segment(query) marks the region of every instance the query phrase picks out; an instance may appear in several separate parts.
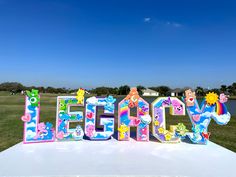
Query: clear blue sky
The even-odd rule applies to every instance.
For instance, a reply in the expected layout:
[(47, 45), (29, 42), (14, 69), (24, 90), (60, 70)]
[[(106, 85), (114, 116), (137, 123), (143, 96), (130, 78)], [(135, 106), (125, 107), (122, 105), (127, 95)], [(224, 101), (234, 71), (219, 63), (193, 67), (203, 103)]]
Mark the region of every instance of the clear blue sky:
[(99, 86), (117, 86), (125, 84), (132, 86), (140, 85), (149, 86), (167, 85), (171, 87), (195, 86), (200, 85), (204, 87), (216, 87), (222, 84), (230, 84), (236, 81), (236, 1), (198, 0), (164, 0), (160, 1), (156, 0), (106, 0), (86, 0), (82, 1), (76, 0), (55, 1), (47, 0), (34, 0), (24, 1), (0, 0), (0, 82), (11, 81), (17, 81), (27, 85), (65, 87), (75, 88), (80, 87), (89, 88)]

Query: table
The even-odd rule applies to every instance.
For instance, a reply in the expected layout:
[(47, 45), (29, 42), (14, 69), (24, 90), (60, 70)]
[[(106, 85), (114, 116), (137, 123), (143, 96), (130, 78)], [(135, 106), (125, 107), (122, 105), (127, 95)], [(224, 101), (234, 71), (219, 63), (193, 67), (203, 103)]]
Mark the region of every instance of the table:
[(0, 153), (0, 176), (55, 176), (75, 176), (79, 177), (92, 175), (97, 176), (138, 176), (182, 177), (236, 177), (235, 169), (236, 165), (236, 153), (233, 152), (211, 142), (206, 145), (200, 145), (184, 143), (174, 144), (163, 144), (156, 141), (142, 142), (138, 142), (132, 139), (129, 141), (118, 141), (114, 138), (106, 141), (93, 141), (85, 140), (81, 141), (61, 142), (44, 143), (26, 144), (20, 143)]

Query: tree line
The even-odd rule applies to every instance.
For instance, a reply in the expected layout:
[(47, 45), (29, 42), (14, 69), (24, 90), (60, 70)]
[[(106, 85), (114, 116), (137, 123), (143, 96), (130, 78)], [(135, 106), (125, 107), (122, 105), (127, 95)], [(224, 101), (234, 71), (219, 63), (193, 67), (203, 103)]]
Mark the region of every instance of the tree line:
[[(0, 91), (8, 91), (12, 93), (19, 93), (26, 90), (37, 89), (41, 93), (57, 93), (55, 94), (64, 93), (74, 93), (78, 90), (76, 89), (64, 88), (46, 87), (39, 86), (41, 87), (31, 86), (29, 87), (17, 82), (5, 82), (0, 84)], [(128, 94), (130, 90), (130, 86), (126, 85), (123, 85), (119, 87), (108, 87), (102, 86), (104, 87), (98, 87), (93, 89), (87, 90), (89, 93), (99, 95), (97, 96), (104, 95), (110, 95), (108, 94), (117, 95), (126, 95)], [(222, 85), (218, 88), (208, 89), (198, 86), (195, 90), (197, 96), (203, 96), (207, 93), (210, 92), (221, 93), (223, 92), (229, 95), (236, 95), (236, 82), (229, 85)], [(162, 96), (169, 95), (172, 89), (170, 87), (166, 86), (156, 86), (154, 87), (148, 87), (148, 88), (158, 92)], [(140, 95), (144, 94), (143, 93), (143, 90), (147, 88), (143, 86), (138, 84), (137, 89)], [(183, 93), (184, 89), (182, 89)]]

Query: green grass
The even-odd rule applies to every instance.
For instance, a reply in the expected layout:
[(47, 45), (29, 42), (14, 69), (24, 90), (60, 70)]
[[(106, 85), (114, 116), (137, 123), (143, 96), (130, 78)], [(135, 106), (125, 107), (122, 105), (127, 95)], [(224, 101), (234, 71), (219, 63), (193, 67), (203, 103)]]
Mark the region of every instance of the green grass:
[[(23, 122), (21, 121), (21, 117), (24, 113), (24, 96), (16, 95), (10, 96), (9, 93), (4, 92), (0, 92), (0, 151), (2, 151), (17, 143), (22, 141), (23, 137)], [(213, 120), (209, 126), (209, 130), (212, 134), (211, 135), (210, 140), (235, 152), (236, 152), (236, 118), (234, 115), (228, 124), (224, 126), (218, 126)], [(48, 94), (43, 94), (41, 97), (41, 106), (40, 121), (45, 122), (47, 121), (53, 123), (55, 128), (56, 114), (56, 95)], [(178, 122), (182, 122), (187, 126), (190, 131), (191, 129), (191, 124), (189, 120), (188, 116), (180, 116), (176, 117), (176, 116), (167, 115), (167, 129), (171, 125), (177, 124)], [(117, 118), (117, 112), (115, 114), (116, 118)], [(99, 111), (98, 115), (102, 113)], [(131, 131), (136, 129), (132, 128)], [(118, 120), (116, 119), (116, 124)]]

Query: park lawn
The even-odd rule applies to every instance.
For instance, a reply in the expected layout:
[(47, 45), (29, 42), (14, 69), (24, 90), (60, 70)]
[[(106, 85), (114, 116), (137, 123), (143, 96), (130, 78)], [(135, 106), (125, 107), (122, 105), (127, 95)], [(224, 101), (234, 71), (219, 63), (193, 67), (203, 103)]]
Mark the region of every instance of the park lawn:
[[(21, 117), (24, 113), (24, 96), (20, 95), (10, 95), (7, 93), (0, 93), (0, 152), (8, 148), (17, 143), (22, 141), (23, 137), (23, 122), (21, 121)], [(210, 140), (235, 152), (236, 152), (236, 116), (233, 116), (228, 124), (224, 126), (218, 126), (213, 120), (209, 126), (209, 130), (212, 134), (211, 135)], [(56, 114), (56, 96), (58, 95), (52, 94), (43, 94), (41, 97), (41, 105), (40, 122), (52, 122), (55, 128)], [(180, 122), (185, 124), (190, 131), (191, 129), (191, 124), (188, 116), (180, 116), (176, 117), (176, 116), (167, 115), (167, 128), (169, 128), (169, 125), (174, 125)], [(98, 115), (101, 115), (101, 110), (99, 110)], [(135, 131), (135, 128), (131, 128), (131, 131)], [(117, 118), (117, 111), (115, 114), (116, 118)], [(117, 126), (117, 119), (116, 120), (116, 128)]]

